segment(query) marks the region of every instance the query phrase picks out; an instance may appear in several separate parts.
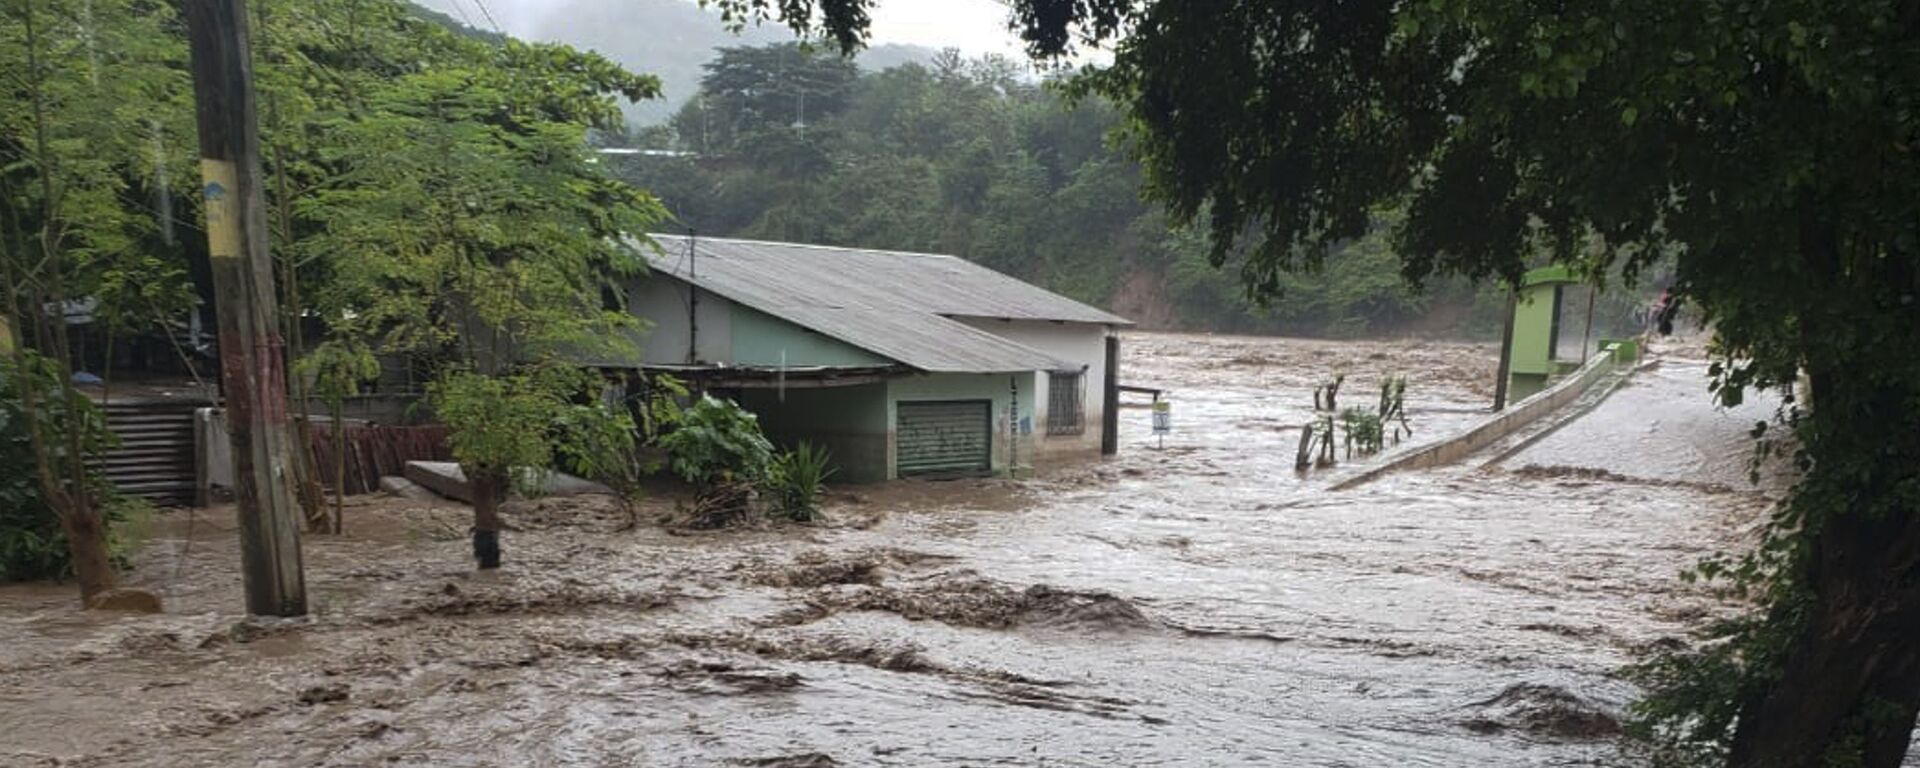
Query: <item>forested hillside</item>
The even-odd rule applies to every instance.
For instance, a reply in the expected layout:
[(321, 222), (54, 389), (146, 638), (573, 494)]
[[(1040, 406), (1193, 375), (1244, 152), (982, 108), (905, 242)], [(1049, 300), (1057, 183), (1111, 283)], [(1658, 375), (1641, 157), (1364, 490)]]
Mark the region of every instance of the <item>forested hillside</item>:
[(1016, 62), (1001, 58), (966, 59), (947, 51), (926, 65), (909, 64), (873, 73), (793, 44), (728, 48), (707, 65), (700, 95), (680, 109), (668, 125), (639, 130), (628, 141), (636, 147), (679, 150), (675, 156), (610, 156), (608, 162), (629, 182), (658, 194), (677, 218), (676, 226), (706, 235), (955, 253), (1139, 320), (1150, 327), (1343, 336), (1408, 333), (1487, 336), (1496, 333), (1501, 294), (1454, 280), (1435, 281), (1423, 293), (1407, 289), (1384, 234), (1369, 236), (1334, 253), (1316, 274), (1278, 276), (1286, 290), (1282, 299), (1263, 309), (1244, 298), (1236, 262), (1215, 268), (1200, 233), (1170, 230), (1158, 210), (1139, 201), (1140, 167), (1105, 139), (1119, 117), (1098, 98), (1072, 103)]

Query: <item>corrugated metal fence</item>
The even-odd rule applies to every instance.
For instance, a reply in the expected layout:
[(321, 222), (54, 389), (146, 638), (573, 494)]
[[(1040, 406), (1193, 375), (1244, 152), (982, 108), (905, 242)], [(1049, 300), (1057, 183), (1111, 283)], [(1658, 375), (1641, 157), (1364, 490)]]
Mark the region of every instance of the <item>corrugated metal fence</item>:
[(95, 463), (107, 480), (123, 493), (164, 505), (190, 503), (195, 497), (194, 411), (209, 404), (205, 400), (184, 398), (119, 398), (108, 401), (103, 408), (107, 426), (117, 436), (117, 444), (106, 451)]
[[(381, 476), (401, 476), (408, 461), (452, 461), (447, 429), (443, 424), (411, 427), (349, 424), (344, 427), (345, 485), (347, 495), (375, 492)], [(335, 448), (331, 424), (314, 424), (311, 430), (311, 446), (322, 484), (331, 490), (335, 479)]]

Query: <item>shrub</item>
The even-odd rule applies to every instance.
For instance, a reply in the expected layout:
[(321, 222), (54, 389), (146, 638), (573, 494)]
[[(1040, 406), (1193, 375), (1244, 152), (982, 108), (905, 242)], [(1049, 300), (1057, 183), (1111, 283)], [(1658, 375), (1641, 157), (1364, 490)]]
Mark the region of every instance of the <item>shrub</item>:
[(824, 448), (801, 442), (795, 449), (780, 454), (771, 465), (766, 485), (775, 512), (789, 519), (802, 522), (819, 519), (818, 498), (825, 485), (825, 481), (834, 471), (830, 464), (830, 453)]
[(670, 470), (697, 488), (696, 498), (684, 521), (694, 528), (721, 528), (741, 522), (751, 517), (754, 488), (768, 478), (774, 449), (761, 432), (755, 416), (730, 401), (703, 396), (679, 414), (675, 428), (656, 441), (667, 453)]
[[(40, 482), (31, 442), (22, 413), (22, 403), (14, 389), (16, 378), (12, 366), (0, 366), (0, 582), (66, 578), (70, 575), (71, 552), (55, 511), (47, 504)], [(95, 473), (90, 473), (89, 481), (94, 484), (92, 493), (107, 525), (110, 550), (115, 566), (125, 566), (125, 554), (136, 540), (137, 524), (150, 509), (143, 500), (119, 496)], [(98, 435), (100, 441), (109, 440), (99, 410), (87, 401), (75, 415), (89, 425), (89, 434)], [(72, 421), (56, 401), (43, 402), (41, 417)], [(91, 450), (105, 449), (103, 443), (89, 446)]]
[(659, 445), (668, 452), (670, 469), (683, 479), (703, 488), (725, 483), (740, 482), (757, 483), (765, 479), (772, 461), (773, 448), (761, 432), (756, 417), (733, 402), (708, 396), (703, 396), (680, 415), (675, 429), (658, 440)]

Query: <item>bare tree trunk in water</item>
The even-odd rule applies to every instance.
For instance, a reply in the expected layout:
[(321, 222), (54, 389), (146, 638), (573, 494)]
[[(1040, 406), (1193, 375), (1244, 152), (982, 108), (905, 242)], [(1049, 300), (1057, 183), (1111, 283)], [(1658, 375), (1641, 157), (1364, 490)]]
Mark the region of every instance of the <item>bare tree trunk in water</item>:
[(58, 516), (63, 532), (68, 539), (72, 569), (79, 586), (83, 605), (91, 605), (94, 596), (116, 587), (107, 542), (107, 533), (102, 515), (89, 505), (81, 508), (58, 510)]
[(464, 469), (473, 491), (474, 503), (473, 550), (479, 569), (498, 569), (500, 562), (499, 534), (501, 526), (498, 511), (499, 505), (504, 500), (507, 484), (506, 471), (489, 468), (479, 469)]
[[(1902, 764), (1920, 707), (1920, 510), (1908, 498), (1868, 510), (1863, 499), (1898, 499), (1903, 487), (1910, 494), (1920, 462), (1920, 440), (1894, 427), (1912, 394), (1902, 383), (1860, 384), (1830, 373), (1811, 376), (1815, 401), (1827, 410), (1819, 417), (1846, 421), (1826, 428), (1830, 434), (1859, 435), (1844, 450), (1818, 455), (1805, 483), (1823, 483), (1822, 497), (1851, 499), (1848, 508), (1827, 511), (1821, 530), (1813, 537), (1804, 575), (1813, 595), (1804, 624), (1790, 648), (1777, 682), (1744, 703), (1728, 763), (1736, 768), (1820, 768), (1834, 764), (1894, 768)], [(1878, 451), (1863, 451), (1862, 444), (1878, 446)]]

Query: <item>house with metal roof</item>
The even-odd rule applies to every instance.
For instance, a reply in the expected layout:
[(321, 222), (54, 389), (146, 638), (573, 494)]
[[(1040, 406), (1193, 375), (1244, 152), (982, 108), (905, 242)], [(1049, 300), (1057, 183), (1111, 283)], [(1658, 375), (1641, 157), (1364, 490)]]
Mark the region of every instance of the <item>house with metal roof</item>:
[(651, 326), (637, 342), (641, 370), (671, 373), (700, 389), (731, 398), (758, 415), (762, 428), (777, 443), (811, 442), (831, 450), (842, 480), (865, 482), (908, 476), (1013, 473), (1070, 455), (1090, 455), (1113, 448), (1118, 330), (1131, 324), (1127, 320), (953, 256), (768, 242), (654, 235), (658, 248), (647, 250), (651, 271), (629, 287), (628, 306)]

